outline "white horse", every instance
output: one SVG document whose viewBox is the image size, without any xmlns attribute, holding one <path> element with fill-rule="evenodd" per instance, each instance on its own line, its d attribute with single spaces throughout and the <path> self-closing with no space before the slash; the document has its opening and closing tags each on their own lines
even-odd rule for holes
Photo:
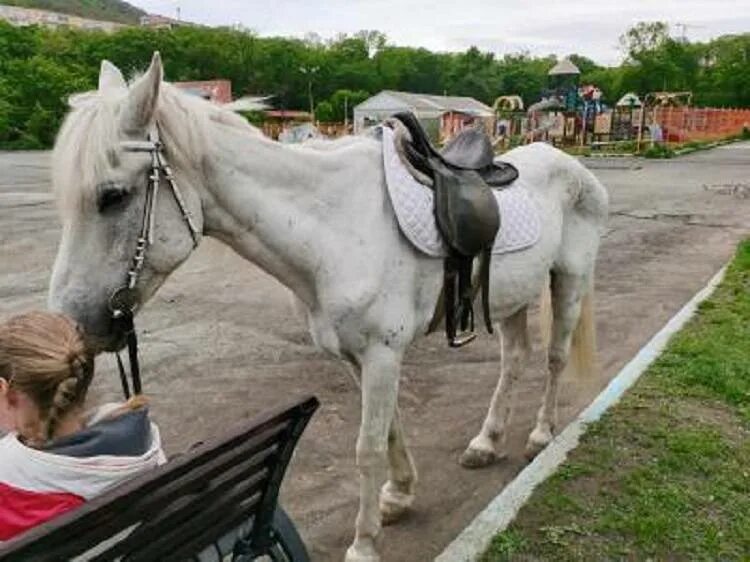
<svg viewBox="0 0 750 562">
<path fill-rule="evenodd" d="M 292 291 L 303 305 L 315 344 L 357 366 L 361 378 L 362 416 L 355 454 L 360 476 L 360 505 L 353 542 L 346 553 L 347 562 L 379 561 L 376 545 L 382 522 L 394 520 L 413 504 L 417 475 L 404 439 L 397 403 L 400 368 L 406 346 L 425 332 L 433 314 L 442 283 L 442 260 L 421 255 L 401 234 L 386 190 L 380 141 L 359 136 L 311 146 L 284 146 L 268 139 L 238 116 L 164 84 L 161 59 L 156 53 L 147 72 L 129 87 L 116 67 L 103 61 L 98 91 L 77 97 L 58 137 L 53 158 L 54 185 L 61 210 L 63 231 L 51 282 L 49 305 L 76 318 L 103 350 L 121 346 L 121 334 L 112 333 L 107 299 L 123 281 L 133 253 L 143 214 L 150 159 L 147 154 L 124 151 L 123 142 L 144 139 L 155 122 L 158 126 L 168 159 L 198 231 L 229 244 L 237 253 L 266 270 Z M 546 387 L 536 425 L 527 440 L 530 454 L 537 452 L 553 438 L 558 379 L 573 349 L 592 357 L 592 338 L 573 338 L 574 331 L 592 330 L 590 296 L 595 259 L 607 213 L 608 195 L 598 180 L 576 160 L 547 145 L 535 144 L 509 151 L 504 158 L 517 166 L 542 214 L 542 237 L 533 247 L 493 259 L 491 274 L 492 306 L 502 332 L 502 368 L 486 419 L 460 460 L 467 467 L 482 466 L 504 457 L 512 384 L 521 372 L 528 349 L 527 308 L 550 287 L 552 319 Z M 155 236 L 139 281 L 141 305 L 193 251 L 193 240 L 168 189 L 162 188 L 156 200 Z"/>
</svg>

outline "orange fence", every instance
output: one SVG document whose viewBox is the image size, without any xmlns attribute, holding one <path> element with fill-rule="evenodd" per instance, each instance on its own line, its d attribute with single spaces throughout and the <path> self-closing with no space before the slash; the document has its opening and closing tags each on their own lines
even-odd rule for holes
<svg viewBox="0 0 750 562">
<path fill-rule="evenodd" d="M 750 128 L 750 109 L 730 109 L 679 107 L 656 107 L 647 110 L 646 121 L 647 126 L 655 122 L 661 126 L 664 140 L 668 142 L 685 142 L 695 140 L 712 140 L 722 138 L 741 133 L 744 127 Z"/>
</svg>

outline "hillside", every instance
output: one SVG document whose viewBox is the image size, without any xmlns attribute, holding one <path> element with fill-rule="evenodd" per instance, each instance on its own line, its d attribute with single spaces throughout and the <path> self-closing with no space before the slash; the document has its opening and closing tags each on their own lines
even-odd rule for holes
<svg viewBox="0 0 750 562">
<path fill-rule="evenodd" d="M 34 8 L 54 11 L 99 20 L 111 21 L 129 24 L 137 24 L 141 16 L 147 13 L 122 0 L 0 0 L 0 4 L 10 5 L 28 8 Z"/>
</svg>

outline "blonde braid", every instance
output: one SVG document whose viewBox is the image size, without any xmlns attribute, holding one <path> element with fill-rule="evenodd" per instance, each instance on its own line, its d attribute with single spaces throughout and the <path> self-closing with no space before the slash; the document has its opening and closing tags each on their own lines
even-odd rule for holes
<svg viewBox="0 0 750 562">
<path fill-rule="evenodd" d="M 51 440 L 54 436 L 59 421 L 72 410 L 82 404 L 83 400 L 83 395 L 88 386 L 87 382 L 87 377 L 86 360 L 78 353 L 72 353 L 69 360 L 70 368 L 70 376 L 59 383 L 55 391 L 50 408 L 46 417 L 46 440 Z"/>
</svg>

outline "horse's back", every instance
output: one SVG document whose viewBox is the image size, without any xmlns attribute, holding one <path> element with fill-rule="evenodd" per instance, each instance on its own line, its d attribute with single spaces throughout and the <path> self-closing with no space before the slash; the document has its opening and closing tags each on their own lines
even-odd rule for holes
<svg viewBox="0 0 750 562">
<path fill-rule="evenodd" d="M 503 154 L 499 159 L 509 162 L 518 168 L 524 186 L 532 192 L 540 192 L 546 196 L 562 198 L 563 208 L 589 215 L 590 220 L 603 225 L 607 218 L 608 202 L 608 195 L 606 190 L 596 177 L 576 158 L 546 143 L 536 142 L 515 148 Z"/>
</svg>

